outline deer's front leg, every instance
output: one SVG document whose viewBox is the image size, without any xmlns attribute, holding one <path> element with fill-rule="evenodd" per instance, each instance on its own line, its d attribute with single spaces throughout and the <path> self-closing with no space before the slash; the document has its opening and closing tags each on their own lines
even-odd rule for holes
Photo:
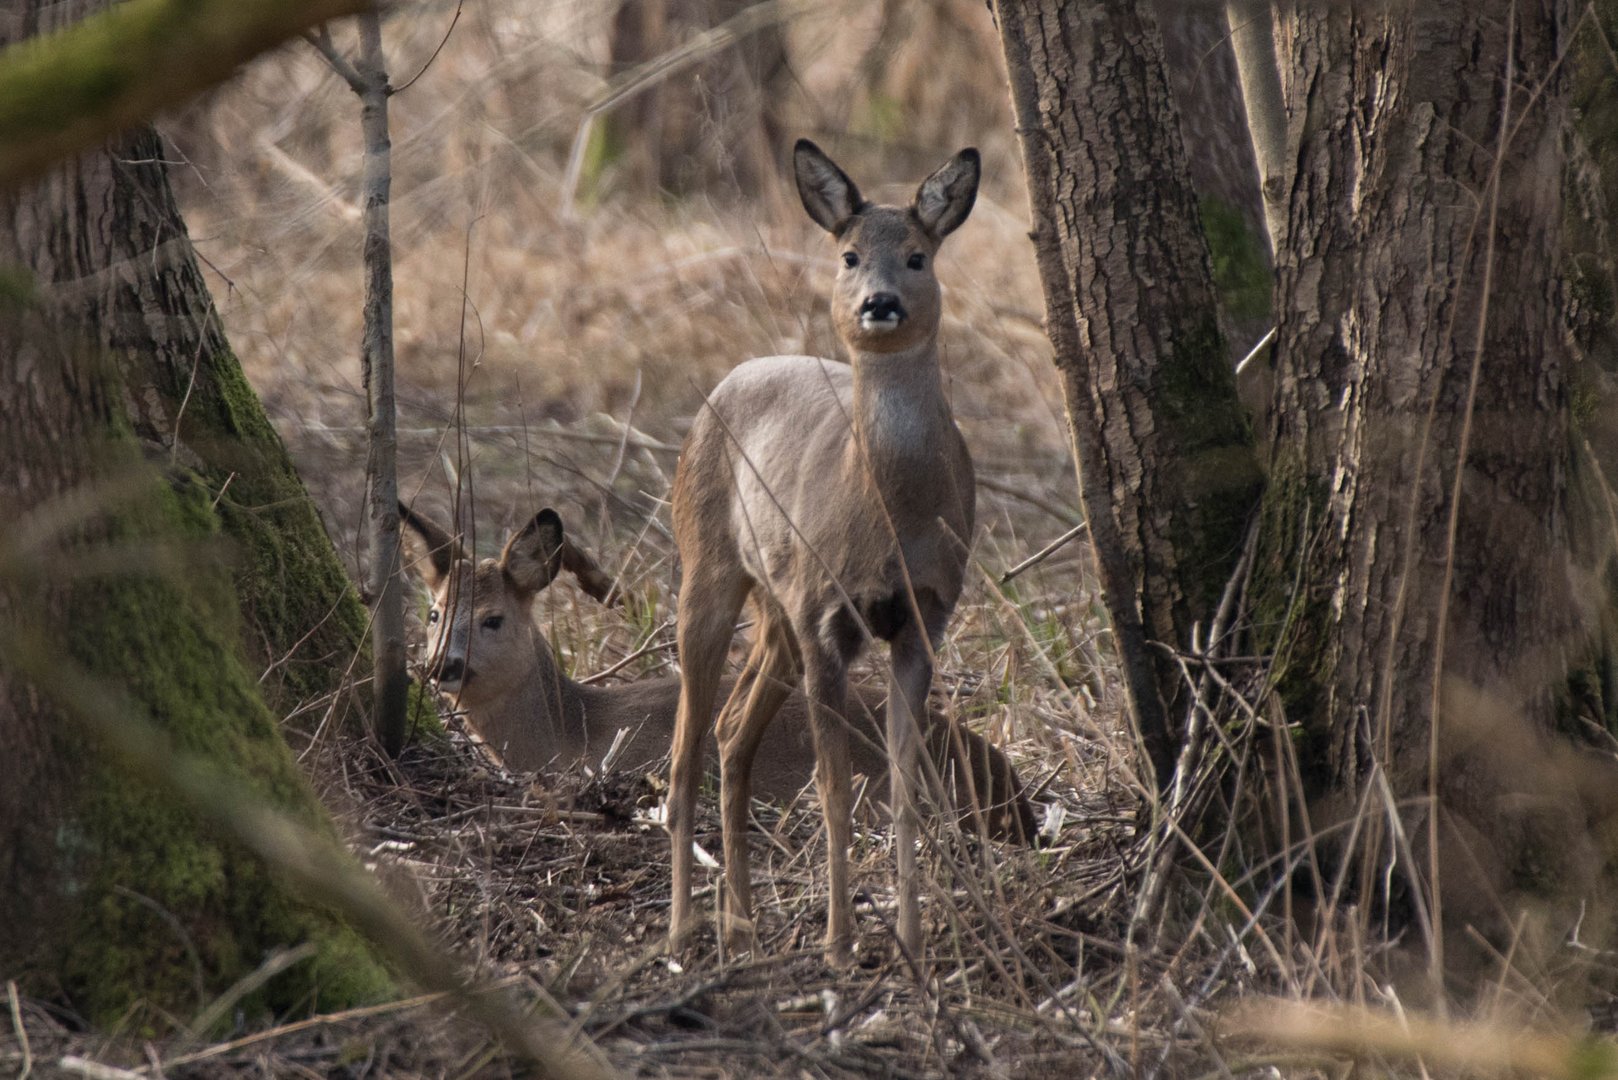
<svg viewBox="0 0 1618 1080">
<path fill-rule="evenodd" d="M 852 959 L 853 923 L 848 874 L 848 853 L 851 840 L 851 778 L 847 722 L 844 715 L 847 689 L 847 662 L 821 647 L 805 655 L 805 688 L 809 706 L 816 759 L 815 777 L 827 833 L 828 855 L 828 921 L 825 942 L 825 959 L 832 967 L 846 967 Z"/>
<path fill-rule="evenodd" d="M 886 739 L 890 768 L 890 798 L 897 856 L 898 938 L 901 947 L 913 957 L 920 959 L 921 933 L 917 855 L 920 822 L 916 799 L 924 781 L 921 772 L 921 725 L 925 723 L 928 694 L 933 673 L 932 652 L 929 641 L 913 623 L 892 640 Z"/>
</svg>

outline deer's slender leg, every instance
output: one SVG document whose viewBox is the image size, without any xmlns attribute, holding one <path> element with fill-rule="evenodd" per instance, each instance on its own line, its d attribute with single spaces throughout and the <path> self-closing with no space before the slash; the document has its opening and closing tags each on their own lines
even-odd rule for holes
<svg viewBox="0 0 1618 1080">
<path fill-rule="evenodd" d="M 921 628 L 913 621 L 895 636 L 890 645 L 890 690 L 887 711 L 887 749 L 890 767 L 890 799 L 897 857 L 898 918 L 897 935 L 901 946 L 918 959 L 920 954 L 921 932 L 916 844 L 919 838 L 918 794 L 922 789 L 921 755 L 922 751 L 921 727 L 926 721 L 928 692 L 933 672 L 931 648 Z"/>
<path fill-rule="evenodd" d="M 697 572 L 688 572 L 685 601 L 680 604 L 677 629 L 677 646 L 682 665 L 682 685 L 673 741 L 668 802 L 668 828 L 672 843 L 671 948 L 677 947 L 692 927 L 691 903 L 695 812 L 702 771 L 703 740 L 712 717 L 735 620 L 746 597 L 745 583 L 708 582 Z"/>
<path fill-rule="evenodd" d="M 853 923 L 848 871 L 848 853 L 851 840 L 852 793 L 848 727 L 844 715 L 847 691 L 847 660 L 818 643 L 804 646 L 805 689 L 808 700 L 816 759 L 816 782 L 827 832 L 828 860 L 828 918 L 825 942 L 825 959 L 832 967 L 846 967 L 852 958 Z"/>
<path fill-rule="evenodd" d="M 742 945 L 751 923 L 752 910 L 747 829 L 753 762 L 760 744 L 773 718 L 801 677 L 790 630 L 783 615 L 769 612 L 761 604 L 759 630 L 749 659 L 718 721 L 724 854 L 728 908 L 724 922 L 728 940 L 734 945 Z"/>
</svg>

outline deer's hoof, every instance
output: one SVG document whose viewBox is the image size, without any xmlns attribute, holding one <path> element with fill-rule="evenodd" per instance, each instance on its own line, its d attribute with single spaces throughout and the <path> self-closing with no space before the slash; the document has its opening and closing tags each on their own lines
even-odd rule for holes
<svg viewBox="0 0 1618 1080">
<path fill-rule="evenodd" d="M 721 938 L 727 950 L 733 954 L 737 954 L 751 950 L 756 943 L 756 923 L 751 919 L 723 911 L 719 916 Z"/>
<path fill-rule="evenodd" d="M 854 961 L 854 954 L 850 943 L 847 939 L 827 940 L 823 954 L 825 965 L 835 970 L 846 970 L 852 968 Z"/>
<path fill-rule="evenodd" d="M 685 918 L 671 923 L 667 944 L 667 950 L 670 955 L 677 956 L 691 944 L 696 926 L 696 919 Z"/>
</svg>

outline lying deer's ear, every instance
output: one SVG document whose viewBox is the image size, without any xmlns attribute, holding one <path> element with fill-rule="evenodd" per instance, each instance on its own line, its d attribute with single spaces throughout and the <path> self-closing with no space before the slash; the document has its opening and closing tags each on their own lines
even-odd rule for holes
<svg viewBox="0 0 1618 1080">
<path fill-rule="evenodd" d="M 854 183 L 818 146 L 808 139 L 799 139 L 794 148 L 794 167 L 796 183 L 804 207 L 810 217 L 826 231 L 837 234 L 841 226 L 867 205 Z"/>
<path fill-rule="evenodd" d="M 974 147 L 962 150 L 925 180 L 918 189 L 913 205 L 914 212 L 923 228 L 935 238 L 941 240 L 965 221 L 974 205 L 981 173 L 980 155 Z"/>
<path fill-rule="evenodd" d="M 570 541 L 565 541 L 562 551 L 562 567 L 572 573 L 585 593 L 603 604 L 617 603 L 623 596 L 615 588 L 615 579 L 595 562 L 593 558 Z"/>
<path fill-rule="evenodd" d="M 415 512 L 401 502 L 398 507 L 401 521 L 401 539 L 406 565 L 414 568 L 431 591 L 437 591 L 449 574 L 454 561 L 466 558 L 466 554 L 457 538 L 429 519 Z"/>
<path fill-rule="evenodd" d="M 507 543 L 500 559 L 500 567 L 515 587 L 529 593 L 536 593 L 550 584 L 560 569 L 566 543 L 561 519 L 554 510 L 545 507 L 516 534 Z"/>
</svg>

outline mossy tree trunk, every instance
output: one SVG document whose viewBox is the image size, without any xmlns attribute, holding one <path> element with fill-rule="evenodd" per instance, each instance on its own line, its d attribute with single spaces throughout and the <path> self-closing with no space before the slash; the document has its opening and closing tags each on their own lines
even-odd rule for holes
<svg viewBox="0 0 1618 1080">
<path fill-rule="evenodd" d="M 359 939 L 335 920 L 290 896 L 250 858 L 145 780 L 131 779 L 98 753 L 94 738 L 57 704 L 53 683 L 92 678 L 121 687 L 134 707 L 180 747 L 241 778 L 242 787 L 312 824 L 325 820 L 265 702 L 326 692 L 363 641 L 363 616 L 305 493 L 228 347 L 169 188 L 156 135 L 144 128 L 52 171 L 30 187 L 0 194 L 0 414 L 0 504 L 11 545 L 45 531 L 45 543 L 8 551 L 0 577 L 0 866 L 0 968 L 68 1001 L 92 1019 L 111 1020 L 138 1001 L 153 1007 L 145 1022 L 190 1015 L 280 948 L 312 943 L 314 957 L 268 983 L 254 999 L 274 1012 L 339 1006 L 386 993 L 389 981 Z M 18 0 L 0 11 L 6 33 L 46 31 L 93 6 Z"/>
<path fill-rule="evenodd" d="M 1284 12 L 1285 32 L 1300 66 L 1288 83 L 1288 108 L 1300 146 L 1280 267 L 1278 381 L 1270 435 L 1273 464 L 1258 578 L 1260 630 L 1287 660 L 1278 673 L 1290 716 L 1305 730 L 1305 777 L 1343 813 L 1382 782 L 1412 807 L 1405 822 L 1419 866 L 1399 855 L 1393 829 L 1362 831 L 1357 895 L 1369 897 L 1397 863 L 1417 906 L 1492 923 L 1513 886 L 1576 887 L 1603 864 L 1584 823 L 1608 798 L 1586 788 L 1587 770 L 1566 768 L 1567 746 L 1552 738 L 1571 667 L 1588 647 L 1603 602 L 1575 558 L 1576 462 L 1570 430 L 1570 347 L 1561 279 L 1571 4 L 1561 0 L 1479 5 L 1446 0 L 1408 8 L 1353 9 L 1301 4 Z"/>
<path fill-rule="evenodd" d="M 1597 840 L 1615 808 L 1613 765 L 1568 738 L 1570 687 L 1611 604 L 1587 540 L 1584 467 L 1572 432 L 1562 230 L 1571 22 L 1567 0 L 1477 5 L 1441 0 L 1413 7 L 1289 6 L 1277 24 L 1295 67 L 1284 81 L 1296 161 L 1279 259 L 1277 378 L 1247 604 L 1253 640 L 1273 665 L 1255 690 L 1276 693 L 1295 737 L 1315 830 L 1356 822 L 1323 897 L 1341 901 L 1421 923 L 1434 973 L 1447 971 L 1444 946 L 1452 931 L 1509 929 L 1522 896 L 1591 896 L 1612 861 Z M 1129 6 L 1002 2 L 998 4 L 1025 146 L 1052 340 L 1065 376 L 1087 510 L 1134 706 L 1144 718 L 1157 708 L 1170 745 L 1185 702 L 1173 698 L 1163 647 L 1182 647 L 1190 619 L 1204 618 L 1235 559 L 1234 534 L 1256 492 L 1225 384 L 1171 362 L 1187 355 L 1206 290 L 1206 257 L 1181 237 L 1192 213 L 1177 189 L 1172 119 L 1161 107 L 1153 28 Z M 1613 502 L 1595 507 L 1610 532 Z"/>
<path fill-rule="evenodd" d="M 309 497 L 230 348 L 190 245 L 162 163 L 165 149 L 152 131 L 141 130 L 118 141 L 116 155 L 87 155 L 75 165 L 59 167 L 16 203 L 14 230 L 6 240 L 19 264 L 60 295 L 63 326 L 103 351 L 122 375 L 127 423 L 150 457 L 191 469 L 213 494 L 223 533 L 241 547 L 236 578 L 246 621 L 246 655 L 276 708 L 287 707 L 329 692 L 365 646 L 367 619 Z M 0 1 L 0 45 L 9 44 L 6 32 L 49 31 L 103 5 L 95 0 L 54 4 L 33 0 Z"/>
<path fill-rule="evenodd" d="M 1176 652 L 1190 647 L 1193 625 L 1208 626 L 1240 551 L 1245 524 L 1261 483 L 1257 459 L 1220 330 L 1209 259 L 1164 70 L 1160 38 L 1151 11 L 1138 3 L 1057 4 L 1032 0 L 1000 0 L 997 6 L 1025 159 L 1048 328 L 1061 370 L 1083 501 L 1135 717 L 1159 784 L 1173 773 L 1188 694 Z"/>
</svg>

